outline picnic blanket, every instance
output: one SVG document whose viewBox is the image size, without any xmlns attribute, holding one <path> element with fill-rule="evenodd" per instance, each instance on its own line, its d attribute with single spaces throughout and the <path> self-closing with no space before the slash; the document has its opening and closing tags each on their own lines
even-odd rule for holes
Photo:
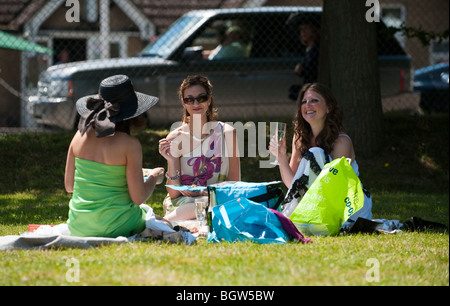
<svg viewBox="0 0 450 306">
<path fill-rule="evenodd" d="M 57 234 L 56 232 L 53 234 L 45 234 L 37 230 L 36 232 L 30 233 L 26 233 L 19 235 L 9 235 L 0 237 L 0 250 L 29 249 L 39 249 L 62 248 L 90 248 L 114 243 L 118 244 L 123 243 L 128 243 L 129 241 L 127 237 L 108 238 L 104 237 L 78 237 L 67 235 Z"/>
<path fill-rule="evenodd" d="M 26 232 L 20 235 L 9 235 L 0 237 L 0 250 L 29 249 L 71 248 L 89 248 L 112 244 L 119 244 L 128 243 L 133 241 L 140 240 L 139 234 L 128 237 L 121 236 L 116 238 L 98 237 L 83 237 L 71 236 L 67 224 L 63 223 L 55 226 L 46 225 L 40 226 L 35 232 Z M 163 222 L 155 218 L 152 208 L 145 204 L 140 204 L 147 210 L 146 221 L 146 227 L 156 231 L 173 233 L 175 231 Z M 190 232 L 184 231 L 182 233 L 184 244 L 191 244 L 197 239 Z"/>
</svg>

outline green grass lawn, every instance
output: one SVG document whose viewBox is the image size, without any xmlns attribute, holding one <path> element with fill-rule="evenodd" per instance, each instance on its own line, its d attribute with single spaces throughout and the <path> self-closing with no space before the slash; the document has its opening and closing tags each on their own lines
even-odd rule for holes
<svg viewBox="0 0 450 306">
<path fill-rule="evenodd" d="M 207 244 L 205 240 L 198 240 L 194 246 L 170 245 L 158 242 L 138 242 L 100 247 L 87 250 L 72 249 L 36 251 L 24 250 L 0 252 L 0 285 L 273 285 L 449 285 L 449 233 L 428 233 L 406 232 L 393 235 L 352 235 L 332 237 L 312 237 L 313 244 L 260 245 L 251 243 L 233 243 Z M 403 220 L 416 216 L 449 225 L 448 116 L 413 117 L 401 114 L 387 114 L 385 120 L 385 145 L 375 156 L 370 158 L 357 157 L 364 186 L 373 194 L 373 217 Z M 66 151 L 73 133 L 30 134 L 0 136 L 0 235 L 14 235 L 25 232 L 28 224 L 58 224 L 66 221 L 70 196 L 64 191 L 64 168 Z M 142 142 L 144 153 L 144 167 L 165 166 L 164 160 L 157 152 L 157 141 L 166 134 L 166 130 L 145 130 L 136 135 Z M 270 181 L 280 178 L 278 169 L 259 169 L 259 158 L 243 158 L 241 167 L 243 181 Z M 158 213 L 162 213 L 162 200 L 166 192 L 164 186 L 158 186 L 154 194 L 147 202 Z M 78 282 L 70 282 L 73 261 L 79 265 Z"/>
</svg>

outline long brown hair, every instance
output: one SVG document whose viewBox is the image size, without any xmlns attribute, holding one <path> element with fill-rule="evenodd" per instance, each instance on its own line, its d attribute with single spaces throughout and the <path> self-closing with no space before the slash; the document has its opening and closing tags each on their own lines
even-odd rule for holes
<svg viewBox="0 0 450 306">
<path fill-rule="evenodd" d="M 294 136 L 296 140 L 295 145 L 300 151 L 302 155 L 311 147 L 312 131 L 310 124 L 302 117 L 301 105 L 304 96 L 307 90 L 312 90 L 321 95 L 324 99 L 327 105 L 329 111 L 326 117 L 324 127 L 315 140 L 315 146 L 322 148 L 326 154 L 330 154 L 332 150 L 334 141 L 338 138 L 339 134 L 345 130 L 343 124 L 343 116 L 342 111 L 338 108 L 336 99 L 329 88 L 322 84 L 318 83 L 309 83 L 304 85 L 299 94 L 297 101 L 297 113 L 294 122 Z"/>
<path fill-rule="evenodd" d="M 181 101 L 183 101 L 184 91 L 188 88 L 192 86 L 198 85 L 202 86 L 205 90 L 211 102 L 208 108 L 207 115 L 207 121 L 213 121 L 217 113 L 216 109 L 214 107 L 213 87 L 211 83 L 207 77 L 200 75 L 195 75 L 186 77 L 180 86 L 178 94 Z M 189 122 L 190 116 L 186 109 L 184 109 L 182 120 L 184 122 Z"/>
</svg>

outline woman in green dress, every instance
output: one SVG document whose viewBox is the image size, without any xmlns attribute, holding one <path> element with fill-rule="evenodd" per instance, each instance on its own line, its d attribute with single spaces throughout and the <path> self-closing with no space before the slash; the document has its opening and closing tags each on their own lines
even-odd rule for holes
<svg viewBox="0 0 450 306">
<path fill-rule="evenodd" d="M 164 175 L 164 168 L 154 168 L 150 173 L 148 179 L 144 181 L 142 167 L 142 148 L 139 140 L 130 135 L 130 129 L 142 123 L 142 114 L 158 102 L 158 98 L 136 92 L 129 78 L 124 75 L 116 75 L 105 79 L 101 82 L 98 95 L 88 96 L 79 99 L 76 104 L 80 119 L 78 130 L 72 140 L 68 152 L 65 173 L 65 189 L 73 195 L 69 205 L 69 217 L 68 224 L 71 235 L 76 236 L 116 237 L 121 236 L 128 236 L 142 232 L 145 228 L 147 210 L 140 206 L 150 197 L 156 185 L 162 182 Z"/>
</svg>

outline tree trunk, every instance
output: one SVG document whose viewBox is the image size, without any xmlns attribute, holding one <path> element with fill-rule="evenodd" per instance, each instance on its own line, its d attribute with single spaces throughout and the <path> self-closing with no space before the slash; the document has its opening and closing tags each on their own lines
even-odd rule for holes
<svg viewBox="0 0 450 306">
<path fill-rule="evenodd" d="M 328 85 L 333 91 L 344 114 L 344 124 L 353 142 L 357 155 L 369 157 L 378 152 L 382 145 L 383 133 L 383 118 L 380 89 L 378 60 L 376 38 L 376 24 L 366 21 L 366 11 L 371 8 L 365 6 L 365 1 L 359 0 L 324 0 L 322 21 L 320 62 L 319 73 L 319 81 Z"/>
</svg>

